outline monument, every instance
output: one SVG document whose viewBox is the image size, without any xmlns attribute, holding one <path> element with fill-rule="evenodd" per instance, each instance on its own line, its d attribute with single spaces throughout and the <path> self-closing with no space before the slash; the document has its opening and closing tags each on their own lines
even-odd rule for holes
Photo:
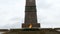
<svg viewBox="0 0 60 34">
<path fill-rule="evenodd" d="M 23 24 L 22 23 L 22 28 L 29 28 L 30 25 L 32 25 L 32 28 L 40 28 L 40 23 L 37 23 L 37 13 L 35 12 L 37 12 L 36 8 L 36 4 L 35 0 L 26 0 L 25 13 L 25 20 Z"/>
</svg>

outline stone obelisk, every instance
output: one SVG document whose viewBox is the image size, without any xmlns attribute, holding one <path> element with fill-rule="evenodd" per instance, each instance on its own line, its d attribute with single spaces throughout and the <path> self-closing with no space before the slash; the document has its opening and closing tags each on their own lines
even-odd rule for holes
<svg viewBox="0 0 60 34">
<path fill-rule="evenodd" d="M 36 4 L 35 0 L 26 0 L 25 13 L 25 20 L 23 24 L 22 23 L 22 28 L 29 28 L 30 25 L 33 29 L 34 28 L 40 28 L 40 23 L 37 23 L 37 15 Z M 31 26 L 31 25 L 32 25 L 33 26 Z"/>
</svg>

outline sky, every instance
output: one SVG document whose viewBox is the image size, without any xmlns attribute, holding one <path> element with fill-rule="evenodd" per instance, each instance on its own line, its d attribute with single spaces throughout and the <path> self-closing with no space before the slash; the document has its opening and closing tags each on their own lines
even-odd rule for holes
<svg viewBox="0 0 60 34">
<path fill-rule="evenodd" d="M 12 29 L 17 28 L 21 28 L 22 23 L 24 23 L 25 11 L 25 6 L 26 2 L 25 4 L 26 0 L 0 0 L 0 29 L 10 29 L 14 28 Z M 38 22 L 38 23 L 42 24 L 40 25 L 42 29 L 43 28 L 59 28 L 60 26 L 60 0 L 36 0 L 37 16 Z"/>
</svg>

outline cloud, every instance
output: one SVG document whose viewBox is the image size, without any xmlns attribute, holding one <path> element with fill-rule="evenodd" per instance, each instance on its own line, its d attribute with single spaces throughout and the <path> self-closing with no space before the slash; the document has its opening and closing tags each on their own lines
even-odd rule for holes
<svg viewBox="0 0 60 34">
<path fill-rule="evenodd" d="M 8 23 L 3 26 L 0 26 L 1 27 L 0 29 L 3 29 L 1 28 L 5 29 L 10 29 L 11 27 L 11 29 L 15 28 L 13 29 L 17 28 L 21 28 L 21 24 L 25 21 L 21 20 L 24 18 L 17 17 L 19 18 L 16 17 L 11 19 L 7 22 Z"/>
<path fill-rule="evenodd" d="M 21 23 L 24 23 L 24 18 L 25 12 L 24 14 L 25 10 L 25 2 L 27 1 L 23 0 L 0 0 L 0 27 L 3 28 L 18 28 L 19 27 L 20 28 L 21 27 Z M 44 26 L 44 28 L 47 27 L 59 27 L 60 25 L 60 20 L 59 22 L 60 18 L 60 0 L 36 0 L 37 4 L 36 2 L 37 8 L 37 13 L 38 19 L 38 23 L 42 23 L 41 24 L 42 29 Z M 56 26 L 56 24 L 57 24 L 57 25 Z M 8 25 L 8 26 L 7 27 L 7 25 Z"/>
<path fill-rule="evenodd" d="M 1 17 L 0 17 L 0 27 L 2 28 L 2 27 L 4 28 L 7 27 L 8 28 L 9 26 L 13 26 L 13 24 L 15 24 L 16 22 L 19 22 L 19 19 L 20 19 L 21 22 L 22 24 L 22 20 L 24 18 L 24 10 L 23 7 L 24 7 L 24 3 L 23 3 L 25 1 L 17 0 L 17 1 L 16 0 L 0 0 L 0 15 Z M 22 4 L 20 2 L 22 2 Z M 21 17 L 22 19 L 20 19 Z M 9 25 L 8 27 L 7 25 Z M 16 20 L 18 20 L 16 21 Z M 19 24 L 17 23 L 17 24 Z M 18 19 L 19 18 L 19 19 Z M 14 19 L 15 19 L 15 20 Z M 6 25 L 6 26 L 5 25 Z M 5 27 L 4 27 L 5 26 Z"/>
<path fill-rule="evenodd" d="M 60 1 L 59 3 L 60 0 L 41 0 L 43 1 L 39 0 L 36 2 L 38 2 L 37 7 L 38 11 L 37 9 L 38 18 L 38 22 L 40 22 L 42 26 L 42 27 L 46 27 L 42 24 L 44 24 L 48 27 L 58 27 L 60 26 L 59 22 L 60 23 L 59 19 L 60 21 L 60 3 L 59 5 Z M 48 24 L 47 25 L 47 23 L 48 23 Z M 49 24 L 50 24 L 50 25 L 49 26 Z M 56 26 L 56 24 L 57 24 L 57 25 Z M 53 26 L 51 26 L 51 25 L 52 25 Z"/>
</svg>

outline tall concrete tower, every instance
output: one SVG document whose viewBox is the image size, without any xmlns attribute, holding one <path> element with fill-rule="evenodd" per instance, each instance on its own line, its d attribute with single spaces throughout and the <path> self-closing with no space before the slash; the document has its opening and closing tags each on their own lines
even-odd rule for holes
<svg viewBox="0 0 60 34">
<path fill-rule="evenodd" d="M 23 24 L 22 23 L 22 28 L 29 28 L 30 27 L 35 28 L 39 28 L 40 26 L 39 22 L 38 24 L 37 21 L 37 14 L 36 10 L 37 12 L 36 8 L 36 4 L 35 0 L 26 0 L 25 13 L 25 20 Z"/>
</svg>

